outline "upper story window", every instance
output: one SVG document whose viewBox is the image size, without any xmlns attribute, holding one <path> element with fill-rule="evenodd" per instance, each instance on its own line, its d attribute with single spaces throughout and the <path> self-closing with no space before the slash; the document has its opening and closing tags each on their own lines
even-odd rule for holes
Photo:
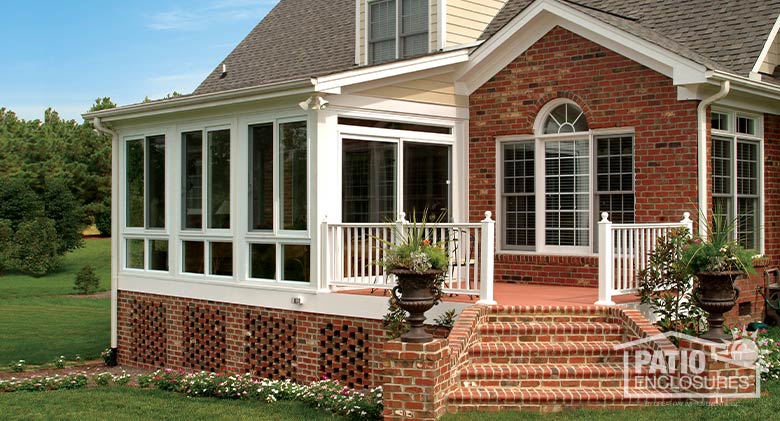
<svg viewBox="0 0 780 421">
<path fill-rule="evenodd" d="M 369 64 L 378 64 L 400 58 L 406 58 L 427 53 L 429 41 L 429 9 L 428 0 L 377 0 L 368 2 L 368 29 L 367 27 Z"/>
</svg>

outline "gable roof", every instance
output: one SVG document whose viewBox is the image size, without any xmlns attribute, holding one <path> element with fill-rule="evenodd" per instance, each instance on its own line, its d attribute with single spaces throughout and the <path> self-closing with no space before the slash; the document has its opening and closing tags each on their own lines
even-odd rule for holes
<svg viewBox="0 0 780 421">
<path fill-rule="evenodd" d="M 225 91 L 313 77 L 351 69 L 355 67 L 355 0 L 282 0 L 208 76 L 194 91 L 194 95 Z M 221 78 L 223 62 L 228 70 L 226 76 Z"/>
<path fill-rule="evenodd" d="M 724 70 L 744 76 L 749 75 L 765 44 L 780 11 L 780 0 L 601 0 L 559 0 L 563 3 L 607 23 L 715 70 Z M 533 2 L 529 0 L 508 0 L 505 6 L 487 27 L 480 39 L 490 38 Z"/>
</svg>

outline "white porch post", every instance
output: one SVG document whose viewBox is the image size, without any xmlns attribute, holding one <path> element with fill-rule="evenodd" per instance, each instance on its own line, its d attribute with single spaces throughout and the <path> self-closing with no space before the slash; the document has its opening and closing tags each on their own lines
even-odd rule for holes
<svg viewBox="0 0 780 421">
<path fill-rule="evenodd" d="M 331 251 L 332 243 L 330 240 L 327 216 L 325 216 L 322 221 L 321 226 L 321 239 L 320 243 L 321 249 L 321 266 L 322 270 L 321 272 L 319 289 L 322 291 L 330 291 L 330 287 L 329 283 L 333 280 L 330 263 L 329 254 Z"/>
<path fill-rule="evenodd" d="M 693 222 L 690 218 L 690 213 L 688 212 L 684 212 L 683 216 L 685 217 L 679 222 L 682 224 L 687 228 L 689 232 L 689 236 L 693 236 Z"/>
<path fill-rule="evenodd" d="M 476 304 L 493 305 L 497 304 L 493 297 L 494 277 L 494 267 L 495 247 L 494 243 L 495 235 L 495 221 L 491 219 L 492 213 L 489 211 L 485 211 L 485 219 L 481 221 L 481 254 L 480 258 L 481 262 L 480 273 L 480 298 Z"/>
<path fill-rule="evenodd" d="M 598 232 L 598 238 L 599 256 L 598 260 L 599 274 L 599 293 L 598 301 L 594 304 L 606 306 L 616 304 L 611 300 L 614 282 L 614 259 L 612 223 L 609 221 L 607 211 L 601 214 L 602 219 L 599 223 Z"/>
</svg>

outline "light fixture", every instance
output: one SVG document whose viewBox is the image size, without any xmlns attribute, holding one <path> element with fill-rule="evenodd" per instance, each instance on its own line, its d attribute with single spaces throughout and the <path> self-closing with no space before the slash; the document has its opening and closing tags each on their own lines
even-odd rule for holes
<svg viewBox="0 0 780 421">
<path fill-rule="evenodd" d="M 320 95 L 315 94 L 303 101 L 298 104 L 300 108 L 305 111 L 312 110 L 323 110 L 327 108 L 330 103 Z"/>
</svg>

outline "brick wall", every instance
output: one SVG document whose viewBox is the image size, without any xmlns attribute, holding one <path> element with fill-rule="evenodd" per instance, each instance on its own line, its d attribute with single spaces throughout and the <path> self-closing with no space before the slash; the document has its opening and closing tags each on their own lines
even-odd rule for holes
<svg viewBox="0 0 780 421">
<path fill-rule="evenodd" d="M 764 150 L 765 220 L 765 254 L 775 266 L 780 260 L 780 116 L 766 114 L 764 121 Z"/>
<path fill-rule="evenodd" d="M 380 357 L 386 337 L 381 321 L 274 309 L 124 291 L 118 291 L 118 363 L 149 368 L 164 367 L 189 370 L 203 370 L 221 372 L 250 372 L 259 376 L 274 378 L 288 378 L 305 383 L 327 376 L 355 387 L 377 386 L 383 384 Z"/>
<path fill-rule="evenodd" d="M 636 222 L 660 222 L 679 221 L 684 210 L 695 214 L 697 177 L 697 142 L 696 101 L 677 101 L 677 92 L 670 79 L 641 65 L 557 26 L 470 96 L 470 221 L 480 221 L 484 209 L 496 209 L 496 137 L 507 135 L 532 135 L 534 122 L 540 109 L 551 100 L 558 98 L 570 98 L 584 110 L 590 129 L 625 127 L 635 129 Z M 597 262 L 595 257 L 566 258 L 532 255 L 515 255 L 498 254 L 496 264 L 496 280 L 505 282 L 546 283 L 597 286 Z M 498 210 L 496 217 L 500 225 L 501 214 Z"/>
</svg>

